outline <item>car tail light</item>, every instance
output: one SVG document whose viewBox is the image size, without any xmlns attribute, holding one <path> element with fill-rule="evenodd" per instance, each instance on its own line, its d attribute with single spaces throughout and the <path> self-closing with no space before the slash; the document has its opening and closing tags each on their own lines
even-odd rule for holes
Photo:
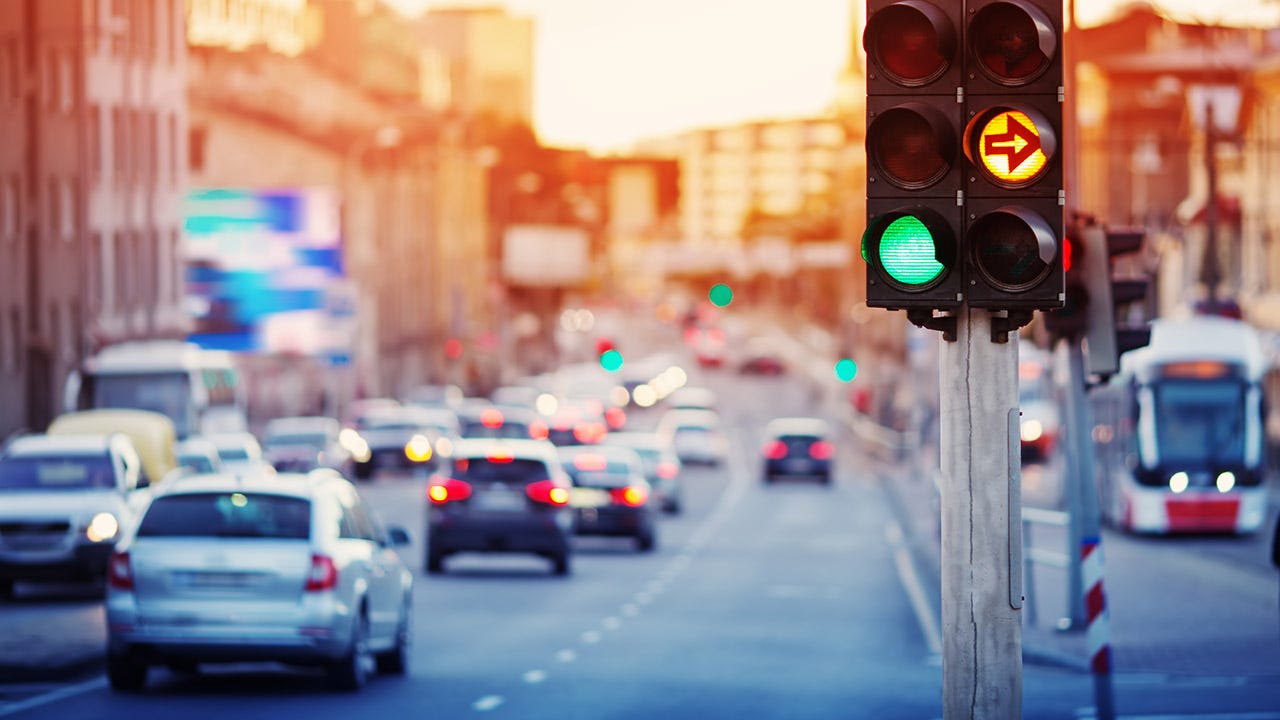
<svg viewBox="0 0 1280 720">
<path fill-rule="evenodd" d="M 763 449 L 763 453 L 766 458 L 773 460 L 778 460 L 787 456 L 787 444 L 779 440 L 775 440 L 765 445 Z"/>
<path fill-rule="evenodd" d="M 661 479 L 668 480 L 677 477 L 679 471 L 679 467 L 675 462 L 666 461 L 659 463 L 656 470 L 658 475 Z"/>
<path fill-rule="evenodd" d="M 619 407 L 612 407 L 605 413 L 607 422 L 610 428 L 614 430 L 619 430 L 625 426 L 627 418 L 624 410 Z"/>
<path fill-rule="evenodd" d="M 503 413 L 499 410 L 493 408 L 489 408 L 482 411 L 480 417 L 481 422 L 484 427 L 493 429 L 502 427 L 505 421 Z"/>
<path fill-rule="evenodd" d="M 576 455 L 573 459 L 573 464 L 576 469 L 584 471 L 604 471 L 607 467 L 607 459 L 602 455 L 595 453 L 583 453 Z"/>
<path fill-rule="evenodd" d="M 306 578 L 305 591 L 310 592 L 318 592 L 334 589 L 337 584 L 337 569 L 332 559 L 328 556 L 317 554 L 311 554 L 310 568 Z"/>
<path fill-rule="evenodd" d="M 526 494 L 532 501 L 557 506 L 563 506 L 568 504 L 569 498 L 569 489 L 564 482 L 549 479 L 530 483 L 526 486 Z"/>
<path fill-rule="evenodd" d="M 820 460 L 826 460 L 832 458 L 834 449 L 832 443 L 825 441 L 816 441 L 810 445 L 809 452 L 812 458 Z"/>
<path fill-rule="evenodd" d="M 639 507 L 644 505 L 647 501 L 649 494 L 648 489 L 642 486 L 628 486 L 621 488 L 615 488 L 610 491 L 613 502 L 617 504 L 621 504 L 630 507 Z"/>
<path fill-rule="evenodd" d="M 116 552 L 111 556 L 108 568 L 108 582 L 110 587 L 119 590 L 131 591 L 135 588 L 131 570 L 130 556 L 128 552 Z"/>
<path fill-rule="evenodd" d="M 428 496 L 433 504 L 441 505 L 449 502 L 466 500 L 472 495 L 472 487 L 466 482 L 451 478 L 443 478 L 437 477 L 430 482 L 427 489 Z"/>
<path fill-rule="evenodd" d="M 548 439 L 549 435 L 549 429 L 547 423 L 540 420 L 537 420 L 529 424 L 529 434 L 532 439 Z"/>
</svg>

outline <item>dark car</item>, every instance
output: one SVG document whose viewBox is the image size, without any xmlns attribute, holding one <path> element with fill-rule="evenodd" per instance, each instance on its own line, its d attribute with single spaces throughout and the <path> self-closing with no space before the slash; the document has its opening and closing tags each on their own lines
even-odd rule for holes
<svg viewBox="0 0 1280 720">
<path fill-rule="evenodd" d="M 443 572 L 445 559 L 459 552 L 500 553 L 530 553 L 549 558 L 557 575 L 567 575 L 570 570 L 570 543 L 573 521 L 570 505 L 570 482 L 559 462 L 554 446 L 544 440 L 516 439 L 462 439 L 454 444 L 452 456 L 429 481 L 427 489 L 428 505 L 426 572 L 436 574 Z"/>
<path fill-rule="evenodd" d="M 652 499 L 652 490 L 644 476 L 640 459 L 634 450 L 619 446 L 597 445 L 593 446 L 572 446 L 560 448 L 560 458 L 572 481 L 570 503 L 574 509 L 574 532 L 579 535 L 617 536 L 633 538 L 640 551 L 652 551 L 657 540 Z"/>
<path fill-rule="evenodd" d="M 376 471 L 386 469 L 415 470 L 429 470 L 435 467 L 435 450 L 441 436 L 428 408 L 412 407 L 394 407 L 375 410 L 356 419 L 355 428 L 359 441 L 352 440 L 357 446 L 353 452 L 355 464 L 353 473 L 357 479 L 370 479 Z"/>
<path fill-rule="evenodd" d="M 827 421 L 815 418 L 795 417 L 774 419 L 766 426 L 763 447 L 763 480 L 767 483 L 782 477 L 798 477 L 813 478 L 829 484 L 832 478 L 832 460 L 834 453 L 834 446 L 830 439 L 831 431 Z"/>
</svg>

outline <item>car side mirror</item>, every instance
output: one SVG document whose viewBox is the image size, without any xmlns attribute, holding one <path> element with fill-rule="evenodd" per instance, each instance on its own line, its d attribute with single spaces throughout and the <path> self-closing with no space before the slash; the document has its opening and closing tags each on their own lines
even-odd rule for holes
<svg viewBox="0 0 1280 720">
<path fill-rule="evenodd" d="M 412 541 L 412 537 L 405 528 L 398 526 L 388 526 L 386 533 L 388 542 L 393 547 L 402 547 L 410 545 Z"/>
</svg>

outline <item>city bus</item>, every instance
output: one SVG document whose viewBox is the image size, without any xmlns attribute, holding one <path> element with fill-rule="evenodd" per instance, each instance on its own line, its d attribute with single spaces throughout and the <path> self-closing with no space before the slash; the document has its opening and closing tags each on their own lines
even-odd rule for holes
<svg viewBox="0 0 1280 720">
<path fill-rule="evenodd" d="M 120 343 L 107 347 L 88 359 L 80 371 L 72 373 L 67 382 L 65 411 L 105 408 L 132 408 L 158 412 L 172 419 L 179 439 L 193 435 L 226 432 L 239 432 L 248 430 L 246 393 L 232 353 L 204 349 L 192 343 L 173 340 L 145 340 Z"/>
<path fill-rule="evenodd" d="M 1129 531 L 1150 534 L 1199 533 L 1253 533 L 1264 523 L 1267 505 L 1264 381 L 1267 365 L 1257 331 L 1242 321 L 1222 317 L 1198 316 L 1186 319 L 1153 321 L 1150 344 L 1122 355 L 1119 372 L 1090 392 L 1095 424 L 1093 431 L 1100 508 L 1104 522 Z"/>
</svg>

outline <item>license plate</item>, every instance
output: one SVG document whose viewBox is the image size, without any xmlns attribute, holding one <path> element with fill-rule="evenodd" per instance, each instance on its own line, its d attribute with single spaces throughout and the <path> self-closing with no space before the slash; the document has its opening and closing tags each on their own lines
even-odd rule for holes
<svg viewBox="0 0 1280 720">
<path fill-rule="evenodd" d="M 488 511 L 508 511 L 523 510 L 525 506 L 525 500 L 523 496 L 507 489 L 492 489 L 478 494 L 474 497 L 474 504 L 478 509 Z"/>
<path fill-rule="evenodd" d="M 610 504 L 610 495 L 607 491 L 594 488 L 573 488 L 570 493 L 570 505 L 574 507 L 583 508 L 593 508 L 602 507 Z"/>
<path fill-rule="evenodd" d="M 812 467 L 810 460 L 798 459 L 794 459 L 787 461 L 786 466 L 787 470 L 794 472 L 804 472 L 809 471 Z"/>
<path fill-rule="evenodd" d="M 181 587 L 199 589 L 224 588 L 245 588 L 253 584 L 253 576 L 247 573 L 227 572 L 183 572 L 173 575 L 173 581 L 176 586 Z"/>
</svg>

